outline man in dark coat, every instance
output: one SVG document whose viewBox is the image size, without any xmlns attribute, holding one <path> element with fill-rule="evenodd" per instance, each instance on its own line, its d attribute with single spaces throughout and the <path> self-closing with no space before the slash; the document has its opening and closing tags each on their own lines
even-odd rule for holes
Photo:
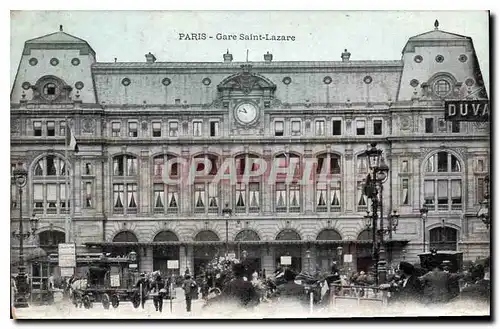
<svg viewBox="0 0 500 329">
<path fill-rule="evenodd" d="M 198 293 L 197 292 L 198 288 L 196 282 L 192 280 L 190 275 L 186 273 L 185 278 L 182 287 L 184 291 L 186 304 L 186 310 L 187 312 L 191 312 L 191 307 L 193 296 Z"/>
<path fill-rule="evenodd" d="M 402 275 L 401 276 L 400 284 L 393 290 L 391 289 L 394 294 L 394 301 L 419 301 L 422 296 L 422 287 L 420 282 L 415 274 L 415 269 L 413 265 L 407 262 L 401 262 L 399 266 Z"/>
<path fill-rule="evenodd" d="M 144 309 L 144 306 L 147 299 L 148 293 L 150 290 L 150 284 L 148 279 L 146 278 L 145 273 L 142 273 L 136 285 L 136 288 L 140 289 L 142 288 L 142 299 L 140 300 L 142 308 Z M 139 289 L 138 294 L 140 294 L 141 292 Z"/>
<path fill-rule="evenodd" d="M 156 294 L 153 299 L 153 301 L 156 311 L 162 312 L 163 304 L 163 300 L 166 294 L 166 289 L 165 282 L 159 274 L 155 277 L 155 281 L 153 285 L 153 288 Z"/>
<path fill-rule="evenodd" d="M 430 263 L 432 269 L 433 270 L 418 278 L 423 285 L 423 290 L 424 300 L 427 304 L 438 303 L 445 303 L 449 301 L 452 297 L 449 288 L 452 283 L 452 281 L 457 280 L 461 277 L 460 275 L 444 272 L 440 266 L 440 263 L 436 260 L 432 260 Z"/>
<path fill-rule="evenodd" d="M 224 287 L 221 294 L 217 300 L 229 301 L 233 300 L 238 302 L 240 306 L 246 307 L 258 305 L 259 301 L 259 297 L 255 288 L 250 281 L 245 281 L 243 278 L 245 274 L 245 268 L 242 264 L 238 263 L 234 264 L 232 269 L 234 278 Z"/>
</svg>

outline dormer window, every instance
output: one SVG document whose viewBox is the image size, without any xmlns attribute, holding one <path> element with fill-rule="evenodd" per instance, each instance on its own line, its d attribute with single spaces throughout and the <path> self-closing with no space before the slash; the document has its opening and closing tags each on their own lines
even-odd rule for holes
<svg viewBox="0 0 500 329">
<path fill-rule="evenodd" d="M 53 83 L 49 83 L 44 86 L 44 95 L 52 96 L 56 94 L 56 85 Z"/>
</svg>

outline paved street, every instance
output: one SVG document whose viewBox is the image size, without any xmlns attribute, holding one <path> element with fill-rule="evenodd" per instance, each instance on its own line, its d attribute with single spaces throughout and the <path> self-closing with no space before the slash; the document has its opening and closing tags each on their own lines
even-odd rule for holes
<svg viewBox="0 0 500 329">
<path fill-rule="evenodd" d="M 362 307 L 346 305 L 343 308 L 340 304 L 337 308 L 331 310 L 315 308 L 312 314 L 306 309 L 301 306 L 284 302 L 269 304 L 262 304 L 251 311 L 242 310 L 232 305 L 223 305 L 207 309 L 201 308 L 204 302 L 200 300 L 193 301 L 191 314 L 186 312 L 184 298 L 181 289 L 177 289 L 177 297 L 172 304 L 172 312 L 170 312 L 170 302 L 165 300 L 163 313 L 155 312 L 152 301 L 147 301 L 145 308 L 134 309 L 130 302 L 122 302 L 117 309 L 105 310 L 100 303 L 94 303 L 93 309 L 75 308 L 72 304 L 60 303 L 49 306 L 34 306 L 16 311 L 16 317 L 20 319 L 50 319 L 71 318 L 76 319 L 92 317 L 96 319 L 101 318 L 119 319 L 130 318 L 150 319 L 173 318 L 179 319 L 200 318 L 288 318 L 293 317 L 297 318 L 310 317 L 362 317 L 385 316 L 442 316 L 465 315 L 489 315 L 489 306 L 463 301 L 452 303 L 438 307 L 429 308 L 419 305 L 395 305 L 385 309 L 380 307 L 366 306 Z"/>
</svg>

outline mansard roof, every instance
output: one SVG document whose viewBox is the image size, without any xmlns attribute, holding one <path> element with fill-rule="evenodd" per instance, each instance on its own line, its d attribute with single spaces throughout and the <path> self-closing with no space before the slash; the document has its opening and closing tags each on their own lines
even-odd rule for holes
<svg viewBox="0 0 500 329">
<path fill-rule="evenodd" d="M 86 50 L 91 53 L 95 56 L 95 52 L 89 44 L 84 40 L 62 31 L 51 33 L 43 36 L 28 40 L 25 43 L 23 54 L 29 54 L 30 49 L 61 49 L 59 48 L 68 49 L 75 48 L 83 50 Z"/>
</svg>

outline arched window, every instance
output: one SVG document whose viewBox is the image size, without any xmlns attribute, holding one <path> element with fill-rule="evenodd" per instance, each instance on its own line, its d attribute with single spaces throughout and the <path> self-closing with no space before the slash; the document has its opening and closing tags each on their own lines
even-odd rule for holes
<svg viewBox="0 0 500 329">
<path fill-rule="evenodd" d="M 318 240 L 342 240 L 342 238 L 340 234 L 336 230 L 332 229 L 324 229 L 318 234 L 317 239 Z"/>
<path fill-rule="evenodd" d="M 121 244 L 116 245 L 106 248 L 107 252 L 110 252 L 114 256 L 126 257 L 130 252 L 134 251 L 137 255 L 137 262 L 139 265 L 139 259 L 141 256 L 137 247 L 134 243 L 138 243 L 138 238 L 133 232 L 129 231 L 123 231 L 116 234 L 111 242 L 120 243 L 132 243 L 129 245 L 119 245 Z"/>
<path fill-rule="evenodd" d="M 233 201 L 236 213 L 259 213 L 261 201 L 260 186 L 261 177 L 250 174 L 256 172 L 260 169 L 258 160 L 258 156 L 251 154 L 240 154 L 235 159 L 235 166 L 237 178 L 237 181 L 233 191 L 234 196 Z"/>
<path fill-rule="evenodd" d="M 43 249 L 48 253 L 52 252 L 53 250 L 57 250 L 60 243 L 65 243 L 65 233 L 63 232 L 52 230 L 47 230 L 42 232 L 38 234 L 39 240 L 39 247 Z"/>
<path fill-rule="evenodd" d="M 33 168 L 33 209 L 36 213 L 53 214 L 61 214 L 66 213 L 66 204 L 69 208 L 71 205 L 71 195 L 66 196 L 66 175 L 70 174 L 65 161 L 63 158 L 57 155 L 47 155 L 36 162 Z M 69 185 L 71 189 L 71 179 L 70 179 Z"/>
<path fill-rule="evenodd" d="M 138 242 L 138 240 L 136 236 L 133 232 L 129 231 L 122 231 L 115 235 L 113 239 L 113 242 Z"/>
<path fill-rule="evenodd" d="M 281 153 L 276 156 L 272 165 L 281 168 L 288 168 L 288 172 L 292 173 L 294 177 L 291 183 L 287 182 L 288 174 L 277 171 L 276 177 L 275 194 L 275 206 L 276 212 L 280 212 L 282 213 L 287 212 L 296 213 L 301 211 L 301 187 L 298 181 L 303 177 L 300 177 L 301 169 L 300 159 L 299 155 L 291 153 Z"/>
<path fill-rule="evenodd" d="M 290 229 L 283 229 L 285 230 L 280 231 L 276 237 L 276 240 L 301 240 L 301 238 L 299 234 L 294 230 Z"/>
<path fill-rule="evenodd" d="M 325 153 L 317 156 L 316 177 L 316 192 L 315 196 L 316 200 L 316 211 L 319 212 L 341 212 L 341 160 L 339 155 L 330 153 Z"/>
<path fill-rule="evenodd" d="M 429 231 L 430 248 L 438 250 L 446 250 L 457 251 L 457 241 L 458 231 L 453 228 L 444 226 L 446 227 L 437 227 Z"/>
<path fill-rule="evenodd" d="M 358 234 L 357 240 L 362 241 L 373 241 L 373 233 L 371 229 L 366 229 L 362 231 Z"/>
<path fill-rule="evenodd" d="M 193 201 L 194 205 L 194 212 L 202 214 L 211 213 L 218 213 L 220 205 L 220 188 L 218 184 L 213 183 L 213 177 L 218 173 L 219 165 L 219 160 L 216 155 L 208 154 L 203 154 L 194 157 L 194 164 L 196 165 L 195 172 L 195 181 L 193 193 L 194 197 Z M 204 163 L 210 163 L 210 167 L 206 167 Z"/>
<path fill-rule="evenodd" d="M 260 239 L 258 235 L 255 231 L 247 229 L 245 230 L 243 230 L 236 235 L 235 240 L 236 241 L 260 241 Z"/>
<path fill-rule="evenodd" d="M 430 156 L 424 165 L 424 202 L 429 210 L 438 210 L 442 211 L 457 210 L 462 210 L 463 206 L 462 193 L 463 190 L 462 185 L 464 171 L 458 158 L 454 155 L 445 151 L 440 151 Z"/>
<path fill-rule="evenodd" d="M 451 86 L 450 82 L 444 79 L 440 79 L 436 81 L 433 86 L 434 92 L 440 97 L 444 97 L 448 95 L 451 91 Z"/>
<path fill-rule="evenodd" d="M 172 269 L 168 269 L 167 262 L 168 264 L 168 260 L 179 260 L 179 246 L 177 245 L 161 244 L 163 245 L 155 245 L 153 248 L 153 270 L 156 271 L 158 270 L 162 273 L 167 273 L 172 272 Z M 179 241 L 178 237 L 174 232 L 167 230 L 158 233 L 154 238 L 153 242 L 162 242 Z M 173 270 L 177 275 L 179 272 L 178 268 L 177 270 Z"/>
<path fill-rule="evenodd" d="M 174 214 L 178 213 L 180 200 L 179 197 L 179 184 L 166 184 L 164 175 L 168 175 L 174 181 L 179 175 L 179 167 L 174 155 L 163 154 L 154 157 L 153 160 L 153 207 L 154 213 L 169 214 Z"/>
<path fill-rule="evenodd" d="M 139 204 L 138 193 L 138 183 L 137 185 L 138 177 L 138 162 L 137 157 L 130 155 L 124 155 L 126 154 L 113 157 L 113 198 L 112 200 L 114 213 L 121 214 L 132 213 L 136 213 Z"/>
<path fill-rule="evenodd" d="M 205 230 L 200 232 L 195 236 L 194 240 L 197 241 L 220 241 L 219 236 L 218 238 L 217 234 L 212 231 L 208 230 Z"/>
</svg>

